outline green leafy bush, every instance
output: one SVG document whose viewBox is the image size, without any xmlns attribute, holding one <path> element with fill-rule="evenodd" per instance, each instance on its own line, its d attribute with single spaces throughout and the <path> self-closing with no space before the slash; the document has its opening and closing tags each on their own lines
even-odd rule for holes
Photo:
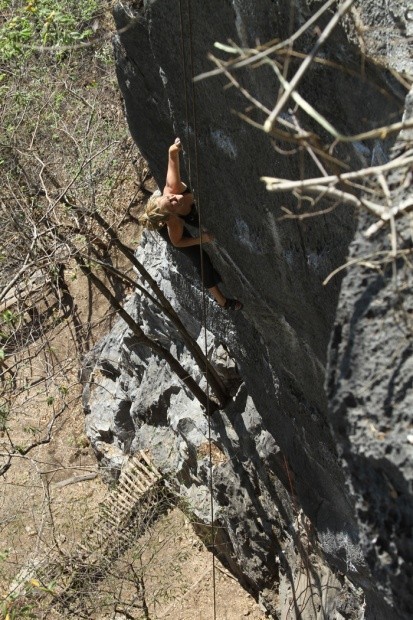
<svg viewBox="0 0 413 620">
<path fill-rule="evenodd" d="M 90 23 L 98 8 L 97 0 L 83 0 L 79 2 L 75 0 L 27 0 L 19 3 L 3 0 L 0 4 L 0 11 L 3 24 L 0 29 L 0 58 L 3 62 L 9 61 L 18 56 L 26 57 L 45 46 L 56 46 L 56 54 L 63 53 L 59 48 L 70 46 L 85 40 L 93 33 Z"/>
</svg>

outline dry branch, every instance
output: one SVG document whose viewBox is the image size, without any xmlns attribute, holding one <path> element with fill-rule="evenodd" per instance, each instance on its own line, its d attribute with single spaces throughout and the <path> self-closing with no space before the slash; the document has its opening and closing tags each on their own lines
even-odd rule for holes
<svg viewBox="0 0 413 620">
<path fill-rule="evenodd" d="M 281 97 L 264 124 L 264 128 L 267 132 L 271 132 L 276 121 L 284 106 L 313 61 L 319 49 L 325 42 L 328 38 L 333 30 L 337 25 L 339 21 L 351 7 L 355 0 L 346 0 L 339 8 L 319 37 L 311 52 L 301 64 L 294 77 L 290 82 L 289 86 Z"/>
<path fill-rule="evenodd" d="M 261 180 L 266 184 L 266 190 L 276 192 L 306 189 L 315 185 L 327 185 L 336 184 L 340 182 L 350 181 L 354 179 L 359 179 L 385 172 L 401 167 L 406 166 L 413 163 L 413 156 L 405 156 L 403 155 L 385 164 L 377 166 L 366 168 L 356 171 L 345 173 L 338 175 L 331 175 L 324 177 L 313 178 L 296 181 L 274 177 L 261 176 Z"/>
<path fill-rule="evenodd" d="M 241 60 L 236 60 L 231 63 L 226 64 L 226 69 L 239 69 L 267 57 L 273 53 L 284 48 L 288 49 L 295 40 L 296 40 L 322 16 L 337 0 L 328 0 L 311 18 L 292 35 L 287 39 L 277 43 L 259 52 L 254 57 Z M 214 70 L 205 72 L 195 77 L 193 81 L 196 82 L 222 73 L 222 67 Z M 221 44 L 217 43 L 216 42 L 215 47 L 221 47 Z"/>
</svg>

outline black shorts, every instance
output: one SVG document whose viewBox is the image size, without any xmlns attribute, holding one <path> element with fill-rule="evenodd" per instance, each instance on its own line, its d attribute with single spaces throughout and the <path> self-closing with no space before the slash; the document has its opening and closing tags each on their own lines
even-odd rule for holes
<svg viewBox="0 0 413 620">
<path fill-rule="evenodd" d="M 189 246 L 180 248 L 173 245 L 169 237 L 167 226 L 165 225 L 158 230 L 160 234 L 168 244 L 170 247 L 184 255 L 190 260 L 196 269 L 203 284 L 206 288 L 212 288 L 221 282 L 221 278 L 218 272 L 214 268 L 208 255 L 204 250 L 202 250 L 200 245 Z M 184 229 L 183 238 L 192 238 L 188 231 Z"/>
</svg>

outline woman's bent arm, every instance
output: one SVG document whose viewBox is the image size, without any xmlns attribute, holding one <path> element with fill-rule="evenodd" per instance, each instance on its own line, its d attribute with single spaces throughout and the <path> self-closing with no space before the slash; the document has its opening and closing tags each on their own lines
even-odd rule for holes
<svg viewBox="0 0 413 620">
<path fill-rule="evenodd" d="M 213 241 L 213 236 L 209 233 L 202 233 L 202 235 L 197 237 L 189 237 L 183 236 L 184 230 L 184 226 L 182 220 L 177 216 L 171 215 L 168 220 L 167 224 L 169 237 L 173 245 L 178 248 L 191 247 L 189 246 L 200 245 L 201 243 L 208 243 Z"/>
</svg>

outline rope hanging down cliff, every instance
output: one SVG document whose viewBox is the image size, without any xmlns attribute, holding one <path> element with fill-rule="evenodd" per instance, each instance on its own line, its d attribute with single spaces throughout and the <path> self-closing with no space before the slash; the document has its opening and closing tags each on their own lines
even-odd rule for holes
<svg viewBox="0 0 413 620">
<path fill-rule="evenodd" d="M 211 521 L 212 547 L 212 568 L 213 590 L 213 618 L 216 620 L 216 579 L 215 556 L 216 552 L 215 545 L 214 504 L 213 497 L 213 474 L 212 451 L 212 444 L 211 421 L 210 413 L 207 409 L 208 431 L 209 459 L 209 482 Z M 197 137 L 197 123 L 195 97 L 195 91 L 193 79 L 193 56 L 192 33 L 192 25 L 190 0 L 187 0 L 189 27 L 190 61 L 190 72 L 192 99 L 193 130 L 195 154 L 196 184 L 199 194 L 199 173 L 198 160 Z M 183 16 L 182 13 L 182 0 L 179 0 L 179 5 L 181 32 L 182 66 L 184 75 L 186 120 L 187 141 L 189 138 L 189 108 L 188 104 L 187 79 L 186 81 L 187 72 L 184 42 Z M 207 308 L 204 286 L 202 296 L 203 304 L 202 314 L 204 334 L 204 352 L 207 356 L 207 334 L 206 330 Z M 199 230 L 202 231 L 202 206 L 198 195 L 198 220 Z M 209 396 L 209 380 L 208 365 L 205 370 L 207 389 L 206 387 L 207 399 Z M 203 273 L 204 265 L 201 257 L 201 280 L 203 281 Z M 189 174 L 192 186 L 191 167 L 191 159 L 189 159 Z M 201 236 L 200 253 L 202 258 L 202 234 Z"/>
</svg>

